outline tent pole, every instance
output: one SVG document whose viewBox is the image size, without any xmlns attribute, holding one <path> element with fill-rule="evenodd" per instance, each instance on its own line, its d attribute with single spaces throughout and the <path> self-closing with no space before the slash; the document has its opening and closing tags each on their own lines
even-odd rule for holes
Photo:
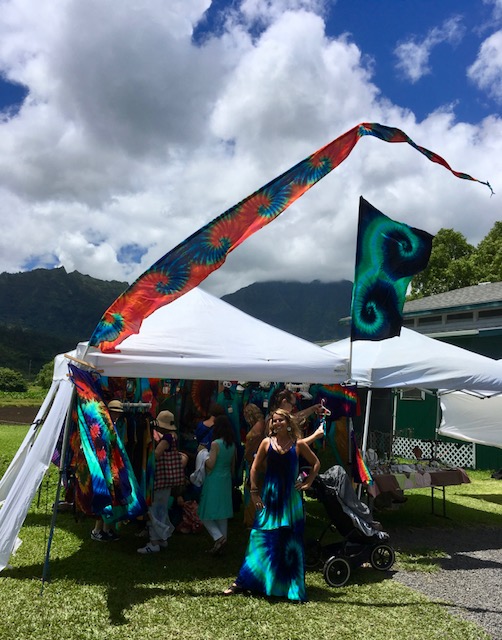
<svg viewBox="0 0 502 640">
<path fill-rule="evenodd" d="M 61 449 L 58 482 L 55 497 L 51 522 L 43 568 L 41 592 L 42 595 L 45 583 L 48 579 L 49 569 L 49 563 L 50 553 L 56 522 L 60 497 L 62 481 L 65 469 L 65 461 L 68 448 L 71 419 L 72 410 L 76 395 L 76 389 L 74 385 L 68 408 L 64 425 L 63 438 Z"/>
<path fill-rule="evenodd" d="M 363 433 L 361 452 L 364 460 L 367 448 L 367 444 L 369 428 L 370 413 L 371 409 L 372 399 L 372 390 L 373 389 L 369 388 L 367 393 L 367 397 Z"/>
<path fill-rule="evenodd" d="M 345 417 L 346 423 L 346 435 L 348 446 L 348 452 L 347 461 L 350 466 L 352 463 L 353 458 L 352 453 L 351 436 L 351 432 L 353 429 L 352 419 L 349 417 Z"/>
<path fill-rule="evenodd" d="M 363 460 L 365 459 L 369 427 L 369 421 L 371 408 L 372 396 L 372 390 L 373 389 L 369 388 L 367 394 L 364 423 L 363 430 L 363 436 L 362 440 L 361 453 Z M 362 485 L 359 485 L 358 490 L 358 498 L 361 499 L 362 491 Z"/>
<path fill-rule="evenodd" d="M 441 406 L 439 398 L 439 393 L 436 391 L 434 394 L 436 401 L 436 417 L 435 432 L 433 450 L 433 455 L 434 459 L 437 459 L 438 445 L 438 434 L 440 426 L 441 414 Z"/>
<path fill-rule="evenodd" d="M 348 372 L 348 380 L 351 381 L 352 377 L 352 358 L 353 346 L 353 342 L 354 341 L 350 340 L 349 345 L 349 353 Z"/>
<path fill-rule="evenodd" d="M 440 406 L 439 395 L 437 391 L 434 395 L 436 400 L 436 418 L 435 433 L 435 437 L 436 441 L 438 437 L 438 433 L 440 425 L 441 411 Z"/>
<path fill-rule="evenodd" d="M 352 456 L 351 433 L 353 427 L 351 418 L 346 417 L 346 434 L 348 446 L 348 464 L 351 465 L 352 463 Z M 347 383 L 350 384 L 352 377 L 352 356 L 353 342 L 350 337 L 349 346 L 349 358 L 347 376 Z M 351 324 L 352 322 L 352 315 L 351 317 Z"/>
<path fill-rule="evenodd" d="M 394 389 L 392 391 L 393 395 L 393 399 L 392 422 L 392 432 L 391 436 L 390 449 L 388 453 L 389 457 L 389 461 L 392 457 L 392 453 L 393 445 L 396 435 L 397 417 L 397 408 L 398 396 L 399 392 Z"/>
</svg>

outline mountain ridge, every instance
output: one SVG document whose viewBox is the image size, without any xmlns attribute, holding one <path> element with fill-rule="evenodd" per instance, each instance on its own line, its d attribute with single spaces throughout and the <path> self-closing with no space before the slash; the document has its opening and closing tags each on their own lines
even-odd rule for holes
<svg viewBox="0 0 502 640">
<path fill-rule="evenodd" d="M 89 338 L 104 312 L 129 285 L 125 282 L 99 280 L 75 271 L 69 273 L 62 267 L 54 269 L 38 269 L 28 272 L 0 274 L 0 366 L 15 369 L 31 378 L 57 354 L 73 349 L 78 342 Z M 339 325 L 339 318 L 349 315 L 352 284 L 347 281 L 323 283 L 317 280 L 310 283 L 276 281 L 252 284 L 231 294 L 222 296 L 222 300 L 267 323 L 310 341 L 326 341 L 347 336 L 347 328 Z"/>
<path fill-rule="evenodd" d="M 340 319 L 349 315 L 352 290 L 352 283 L 345 280 L 329 283 L 323 283 L 318 280 L 307 283 L 289 281 L 274 281 L 255 283 L 243 288 L 232 294 L 225 295 L 220 298 L 250 315 L 299 337 L 315 342 L 320 342 L 345 338 L 348 334 L 348 328 L 339 324 Z"/>
</svg>

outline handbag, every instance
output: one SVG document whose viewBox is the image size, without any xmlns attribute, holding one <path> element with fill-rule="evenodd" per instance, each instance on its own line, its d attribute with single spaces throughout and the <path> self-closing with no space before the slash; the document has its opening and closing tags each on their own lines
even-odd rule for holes
<svg viewBox="0 0 502 640">
<path fill-rule="evenodd" d="M 154 490 L 178 487 L 185 487 L 186 482 L 183 464 L 181 454 L 177 448 L 176 441 L 172 438 L 169 449 L 163 452 L 159 459 L 156 462 L 154 482 Z"/>
</svg>

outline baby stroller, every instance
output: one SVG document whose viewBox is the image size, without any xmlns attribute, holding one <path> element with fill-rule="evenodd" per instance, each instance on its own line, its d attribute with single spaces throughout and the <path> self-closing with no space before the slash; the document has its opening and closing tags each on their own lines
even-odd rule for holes
<svg viewBox="0 0 502 640">
<path fill-rule="evenodd" d="M 373 521 L 369 508 L 357 498 L 351 482 L 343 467 L 335 466 L 317 476 L 307 494 L 319 500 L 324 506 L 330 521 L 320 536 L 314 540 L 307 540 L 305 544 L 305 563 L 307 568 L 315 568 L 322 564 L 323 576 L 329 586 L 342 587 L 348 582 L 352 571 L 368 561 L 375 570 L 386 571 L 391 568 L 395 560 L 395 552 L 388 542 L 390 536 L 385 532 L 381 531 L 379 523 Z M 345 539 L 339 542 L 323 545 L 322 540 L 329 530 L 336 531 Z"/>
</svg>

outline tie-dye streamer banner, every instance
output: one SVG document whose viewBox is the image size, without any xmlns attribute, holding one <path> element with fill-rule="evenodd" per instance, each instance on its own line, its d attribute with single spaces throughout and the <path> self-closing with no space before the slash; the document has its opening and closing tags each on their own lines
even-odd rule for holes
<svg viewBox="0 0 502 640">
<path fill-rule="evenodd" d="M 361 197 L 360 201 L 355 274 L 352 299 L 351 339 L 377 341 L 400 335 L 402 323 L 402 312 L 408 286 L 413 276 L 427 266 L 431 252 L 433 236 L 426 232 L 392 220 L 386 216 Z"/>
<path fill-rule="evenodd" d="M 169 252 L 143 274 L 108 308 L 91 336 L 89 344 L 107 352 L 113 351 L 126 337 L 139 332 L 142 321 L 160 307 L 170 303 L 199 284 L 211 273 L 223 265 L 228 255 L 251 235 L 275 219 L 310 188 L 344 161 L 361 138 L 369 135 L 390 143 L 408 143 L 433 162 L 440 164 L 459 178 L 489 184 L 476 179 L 467 174 L 454 171 L 445 160 L 436 154 L 416 144 L 401 130 L 375 123 L 361 123 L 293 167 L 207 224 Z"/>
<path fill-rule="evenodd" d="M 76 412 L 82 448 L 89 468 L 90 479 L 92 512 L 97 515 L 101 515 L 105 521 L 110 522 L 126 519 L 133 519 L 146 512 L 147 508 L 145 501 L 141 494 L 128 457 L 111 419 L 107 408 L 99 393 L 92 375 L 70 364 L 71 378 L 76 388 Z"/>
</svg>

